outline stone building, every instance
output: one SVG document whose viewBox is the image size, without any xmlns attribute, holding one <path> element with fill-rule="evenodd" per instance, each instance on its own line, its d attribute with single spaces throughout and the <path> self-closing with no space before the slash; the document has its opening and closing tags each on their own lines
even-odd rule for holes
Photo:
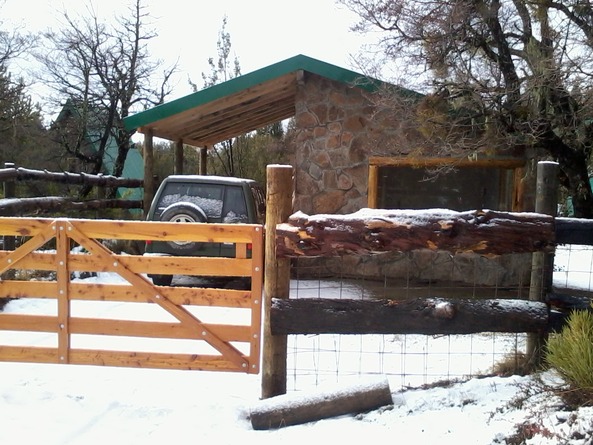
<svg viewBox="0 0 593 445">
<path fill-rule="evenodd" d="M 177 142 L 175 173 L 180 173 L 183 144 L 199 147 L 201 155 L 201 173 L 207 172 L 206 151 L 216 143 L 291 117 L 295 118 L 295 191 L 294 210 L 310 214 L 331 213 L 350 213 L 365 207 L 387 206 L 398 209 L 398 193 L 408 208 L 446 207 L 462 211 L 464 206 L 497 208 L 501 210 L 531 210 L 526 191 L 530 189 L 529 165 L 522 159 L 497 158 L 477 160 L 460 160 L 458 166 L 471 169 L 472 175 L 462 174 L 449 177 L 448 182 L 438 183 L 431 189 L 421 188 L 414 174 L 425 160 L 402 157 L 396 159 L 380 156 L 376 141 L 409 137 L 410 132 L 375 109 L 371 97 L 386 84 L 358 73 L 305 56 L 299 55 L 126 118 L 126 127 L 144 134 L 145 207 L 151 201 L 152 177 L 152 137 L 158 137 Z M 501 261 L 499 271 L 484 280 L 505 283 L 524 281 L 527 271 Z M 375 261 L 378 266 L 368 266 L 369 274 L 397 273 L 397 259 Z M 412 260 L 417 279 L 421 279 L 427 264 L 436 260 L 423 253 Z M 473 265 L 453 266 L 462 279 Z M 360 261 L 349 259 L 340 263 L 352 263 L 350 270 L 360 270 Z M 402 94 L 420 98 L 418 93 L 392 86 Z M 470 184 L 457 181 L 472 177 Z M 330 264 L 326 272 L 331 275 L 333 268 Z M 435 166 L 435 159 L 426 164 Z M 403 178 L 399 183 L 391 178 Z"/>
</svg>

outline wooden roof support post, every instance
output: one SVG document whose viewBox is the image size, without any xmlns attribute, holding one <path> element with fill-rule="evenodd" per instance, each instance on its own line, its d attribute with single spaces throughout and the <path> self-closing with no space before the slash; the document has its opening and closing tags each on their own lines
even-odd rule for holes
<svg viewBox="0 0 593 445">
<path fill-rule="evenodd" d="M 379 167 L 376 165 L 369 165 L 368 184 L 368 201 L 367 206 L 370 208 L 378 208 L 378 185 Z"/>
<path fill-rule="evenodd" d="M 269 398 L 286 393 L 287 379 L 287 335 L 271 335 L 270 317 L 272 298 L 288 299 L 290 286 L 290 259 L 286 258 L 278 259 L 276 255 L 276 226 L 281 223 L 286 222 L 292 211 L 293 181 L 293 167 L 288 165 L 267 165 L 267 196 L 265 248 L 264 306 L 262 370 L 262 398 Z"/>
<path fill-rule="evenodd" d="M 180 175 L 183 174 L 183 160 L 184 156 L 183 149 L 183 140 L 179 138 L 176 142 L 174 150 L 174 174 Z"/>
<path fill-rule="evenodd" d="M 537 166 L 536 200 L 535 207 L 535 212 L 555 216 L 557 211 L 558 176 L 559 163 L 551 162 L 539 162 Z M 532 256 L 532 263 L 529 294 L 529 301 L 546 301 L 546 295 L 552 290 L 554 253 L 534 252 Z M 531 369 L 537 369 L 542 365 L 547 333 L 536 333 L 528 335 L 527 342 L 527 354 L 528 364 Z"/>
<path fill-rule="evenodd" d="M 153 173 L 154 166 L 153 147 L 153 132 L 151 128 L 148 128 L 145 132 L 143 149 L 144 171 L 144 184 L 143 205 L 144 217 L 146 217 L 153 199 L 155 190 L 155 183 Z"/>
<path fill-rule="evenodd" d="M 199 148 L 199 169 L 198 173 L 201 175 L 206 175 L 207 173 L 207 152 L 208 148 L 209 147 L 205 146 Z"/>
</svg>

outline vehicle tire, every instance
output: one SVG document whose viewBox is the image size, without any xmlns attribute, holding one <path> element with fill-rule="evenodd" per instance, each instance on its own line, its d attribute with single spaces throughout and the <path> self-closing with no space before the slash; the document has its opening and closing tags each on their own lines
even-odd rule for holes
<svg viewBox="0 0 593 445">
<path fill-rule="evenodd" d="M 198 206 L 194 204 L 185 202 L 173 204 L 166 208 L 162 213 L 160 217 L 160 221 L 190 223 L 207 223 L 207 218 L 205 212 Z M 171 241 L 166 243 L 173 249 L 180 252 L 184 252 L 195 249 L 198 243 L 189 241 Z"/>
<path fill-rule="evenodd" d="M 151 275 L 150 277 L 152 278 L 153 284 L 160 286 L 170 286 L 172 282 L 173 276 L 174 275 L 162 275 L 158 274 L 160 275 Z"/>
</svg>

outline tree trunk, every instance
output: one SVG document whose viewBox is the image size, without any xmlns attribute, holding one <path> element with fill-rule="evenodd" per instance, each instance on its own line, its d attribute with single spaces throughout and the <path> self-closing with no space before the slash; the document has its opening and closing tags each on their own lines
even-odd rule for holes
<svg viewBox="0 0 593 445">
<path fill-rule="evenodd" d="M 489 300 L 459 299 L 426 298 L 425 299 L 389 300 L 311 299 L 273 299 L 270 317 L 272 335 L 299 334 L 419 334 L 427 335 L 450 334 L 468 334 L 484 332 L 504 332 L 508 333 L 541 332 L 547 330 L 549 321 L 548 307 L 545 303 L 520 300 L 493 299 Z"/>
</svg>

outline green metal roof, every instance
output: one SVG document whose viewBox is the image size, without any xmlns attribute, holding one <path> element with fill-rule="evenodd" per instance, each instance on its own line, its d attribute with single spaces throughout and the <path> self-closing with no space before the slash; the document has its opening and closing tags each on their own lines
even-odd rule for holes
<svg viewBox="0 0 593 445">
<path fill-rule="evenodd" d="M 210 145 L 284 119 L 294 115 L 295 97 L 297 81 L 297 72 L 302 71 L 313 73 L 332 80 L 353 85 L 371 91 L 377 88 L 382 82 L 359 73 L 302 55 L 293 57 L 194 93 L 130 116 L 124 120 L 127 129 L 145 132 L 150 128 L 155 136 L 171 140 L 181 140 L 185 143 L 198 146 Z"/>
</svg>

